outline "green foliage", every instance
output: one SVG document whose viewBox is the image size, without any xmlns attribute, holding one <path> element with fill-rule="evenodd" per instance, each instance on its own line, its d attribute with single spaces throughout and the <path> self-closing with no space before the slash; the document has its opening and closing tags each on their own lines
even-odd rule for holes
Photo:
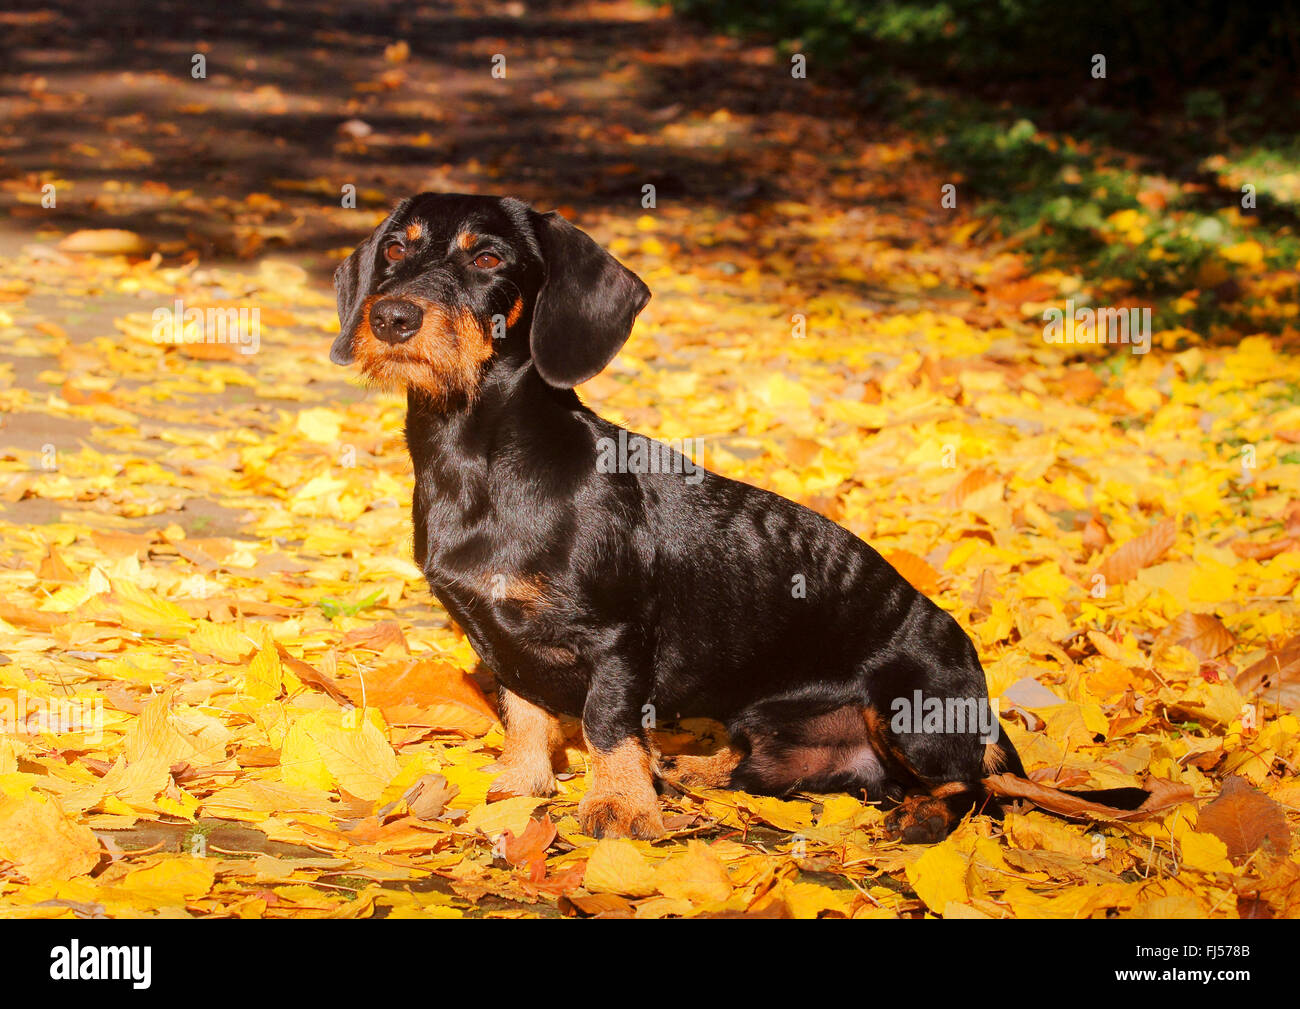
<svg viewBox="0 0 1300 1009">
<path fill-rule="evenodd" d="M 1255 187 L 1258 200 L 1284 223 L 1267 236 L 1261 269 L 1290 269 L 1300 258 L 1300 242 L 1290 224 L 1300 212 L 1300 144 L 1286 130 L 1293 103 L 1285 99 L 1300 63 L 1300 5 L 1295 0 L 1249 8 L 1211 0 L 1097 0 L 1084 6 L 1052 0 L 888 0 L 774 0 L 759 5 L 729 0 L 672 0 L 677 8 L 723 29 L 773 38 L 808 56 L 811 64 L 857 79 L 872 113 L 928 135 L 990 232 L 1012 237 L 1039 262 L 1098 278 L 1113 288 L 1155 302 L 1158 326 L 1180 325 L 1201 331 L 1250 318 L 1250 303 L 1239 300 L 1232 281 L 1248 268 L 1222 256 L 1224 248 L 1264 237 L 1256 219 L 1238 212 L 1243 182 Z M 1106 80 L 1091 77 L 1093 53 L 1106 56 Z"/>
<path fill-rule="evenodd" d="M 325 616 L 331 619 L 340 615 L 354 616 L 375 606 L 384 594 L 384 590 L 379 590 L 359 601 L 352 603 L 346 603 L 332 597 L 324 597 L 318 601 L 317 605 Z"/>
<path fill-rule="evenodd" d="M 1300 4 L 1289 0 L 1254 6 L 1217 0 L 1095 0 L 1084 5 L 1051 0 L 898 0 L 763 0 L 670 0 L 678 11 L 733 32 L 766 35 L 797 44 L 830 63 L 857 62 L 886 47 L 892 64 L 969 74 L 985 72 L 1012 79 L 1042 72 L 1060 74 L 1069 58 L 1088 60 L 1094 52 L 1103 54 L 1117 73 L 1173 82 L 1181 89 L 1196 87 L 1199 101 L 1212 100 L 1218 93 L 1206 90 L 1207 80 L 1224 81 L 1244 73 L 1252 82 L 1269 75 L 1282 84 L 1300 64 Z"/>
</svg>

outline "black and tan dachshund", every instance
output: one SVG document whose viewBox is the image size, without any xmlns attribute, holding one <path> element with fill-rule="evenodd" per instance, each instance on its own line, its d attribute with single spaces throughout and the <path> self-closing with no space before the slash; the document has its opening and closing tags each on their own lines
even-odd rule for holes
<svg viewBox="0 0 1300 1009">
<path fill-rule="evenodd" d="M 557 715 L 580 717 L 594 775 L 578 814 L 588 835 L 653 838 L 664 833 L 655 782 L 738 788 L 762 794 L 845 791 L 892 803 L 887 830 L 908 843 L 940 840 L 976 804 L 993 804 L 980 782 L 990 772 L 1025 773 L 1015 749 L 999 732 L 976 649 L 954 619 L 913 588 L 870 546 L 816 512 L 769 492 L 718 476 L 665 449 L 659 466 L 634 465 L 627 444 L 664 448 L 600 419 L 572 389 L 601 372 L 621 348 L 651 293 L 640 279 L 565 218 L 509 198 L 425 193 L 402 202 L 338 270 L 335 279 L 341 330 L 329 356 L 377 385 L 407 390 L 406 438 L 414 467 L 415 557 L 434 592 L 498 680 L 506 739 L 496 793 L 546 796 L 555 790 L 551 756 L 561 739 Z M 647 728 L 653 718 L 706 717 L 725 723 L 730 741 L 716 754 L 670 758 L 657 754 Z M 1085 793 L 1112 804 L 1135 806 L 1147 795 L 1139 789 Z M 607 465 L 614 444 L 623 465 Z"/>
</svg>

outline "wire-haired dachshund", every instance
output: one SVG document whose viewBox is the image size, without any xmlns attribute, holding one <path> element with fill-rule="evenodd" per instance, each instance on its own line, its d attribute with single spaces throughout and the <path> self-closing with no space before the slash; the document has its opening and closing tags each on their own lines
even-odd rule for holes
<svg viewBox="0 0 1300 1009">
<path fill-rule="evenodd" d="M 992 802 L 980 782 L 987 773 L 1025 773 L 1011 742 L 1000 735 L 975 647 L 953 618 L 916 590 L 867 544 L 823 516 L 780 496 L 712 474 L 664 447 L 604 421 L 582 403 L 573 388 L 601 372 L 623 345 L 651 294 L 641 279 L 557 213 L 539 213 L 513 198 L 426 193 L 403 201 L 335 273 L 340 330 L 329 357 L 338 365 L 355 365 L 373 385 L 407 390 L 406 438 L 414 467 L 415 557 L 434 592 L 497 678 L 506 737 L 496 793 L 542 796 L 555 791 L 551 755 L 562 740 L 557 715 L 579 716 L 594 773 L 578 817 L 588 835 L 652 838 L 664 833 L 655 778 L 678 784 L 737 788 L 763 794 L 846 791 L 894 804 L 886 830 L 907 842 L 939 841 L 975 805 Z M 711 756 L 663 757 L 646 730 L 659 718 L 707 717 L 726 724 L 729 743 Z M 610 466 L 610 447 L 645 446 L 663 465 L 639 465 L 623 448 Z M 1088 795 L 1135 806 L 1147 793 L 1132 788 Z"/>
</svg>

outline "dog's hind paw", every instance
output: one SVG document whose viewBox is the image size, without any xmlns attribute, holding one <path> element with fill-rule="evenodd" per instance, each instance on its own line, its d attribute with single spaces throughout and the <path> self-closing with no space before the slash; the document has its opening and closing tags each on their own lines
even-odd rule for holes
<svg viewBox="0 0 1300 1009">
<path fill-rule="evenodd" d="M 898 840 L 906 844 L 932 844 L 943 840 L 960 819 L 961 814 L 956 811 L 952 802 L 944 798 L 912 795 L 908 797 L 894 810 L 887 815 L 884 824 L 887 837 L 891 840 Z"/>
</svg>

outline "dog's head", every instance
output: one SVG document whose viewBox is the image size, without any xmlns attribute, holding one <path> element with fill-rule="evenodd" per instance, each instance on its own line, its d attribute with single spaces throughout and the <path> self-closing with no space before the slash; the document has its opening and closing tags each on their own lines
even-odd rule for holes
<svg viewBox="0 0 1300 1009">
<path fill-rule="evenodd" d="M 500 353 L 527 354 L 541 377 L 555 387 L 572 387 L 600 373 L 627 340 L 635 318 L 651 296 L 645 284 L 593 240 L 556 213 L 539 214 L 515 199 L 448 194 L 425 194 L 403 201 L 334 274 L 341 331 L 330 352 L 331 361 L 341 365 L 357 364 L 369 382 L 389 388 L 416 387 L 444 401 L 474 397 L 488 362 Z"/>
</svg>

